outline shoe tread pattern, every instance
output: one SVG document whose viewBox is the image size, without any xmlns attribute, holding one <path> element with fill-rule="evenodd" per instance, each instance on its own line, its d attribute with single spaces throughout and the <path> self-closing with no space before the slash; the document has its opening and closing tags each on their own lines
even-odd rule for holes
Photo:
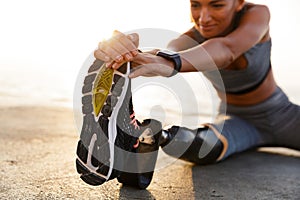
<svg viewBox="0 0 300 200">
<path fill-rule="evenodd" d="M 110 163 L 110 155 L 108 139 L 108 123 L 114 107 L 115 107 L 122 92 L 125 81 L 125 78 L 121 75 L 117 73 L 114 74 L 112 70 L 107 70 L 102 61 L 96 60 L 95 61 L 88 70 L 88 74 L 85 78 L 82 90 L 83 95 L 82 99 L 83 125 L 77 149 L 78 158 L 76 161 L 76 165 L 78 173 L 81 174 L 81 179 L 91 185 L 99 185 L 108 180 L 97 174 L 98 173 L 105 176 L 108 174 Z M 132 149 L 127 144 L 133 145 L 135 138 L 134 139 L 129 135 L 134 131 L 129 126 L 130 121 L 129 114 L 129 104 L 128 95 L 131 96 L 131 91 L 127 90 L 125 99 L 121 106 L 117 120 L 117 127 L 118 133 L 115 142 L 115 146 L 127 151 Z M 97 139 L 91 152 L 91 163 L 93 167 L 93 170 L 89 169 L 87 163 L 89 151 L 88 150 L 94 133 L 96 133 Z M 119 170 L 114 170 L 109 178 L 112 179 L 120 174 Z M 115 155 L 114 161 L 124 160 L 123 156 L 116 154 Z M 123 65 L 120 71 L 122 74 L 126 73 L 126 65 Z M 126 119 L 124 123 L 120 123 L 120 119 Z M 103 95 L 103 90 L 106 93 Z"/>
</svg>

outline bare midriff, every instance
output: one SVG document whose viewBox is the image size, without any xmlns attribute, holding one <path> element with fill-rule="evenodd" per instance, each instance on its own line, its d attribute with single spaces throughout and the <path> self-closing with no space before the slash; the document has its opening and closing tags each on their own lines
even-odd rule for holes
<svg viewBox="0 0 300 200">
<path fill-rule="evenodd" d="M 269 98 L 274 92 L 276 88 L 276 83 L 273 76 L 272 69 L 270 69 L 266 77 L 262 83 L 255 89 L 247 93 L 243 94 L 230 94 L 219 91 L 218 92 L 219 97 L 228 104 L 239 106 L 249 106 L 261 103 L 262 102 Z"/>
</svg>

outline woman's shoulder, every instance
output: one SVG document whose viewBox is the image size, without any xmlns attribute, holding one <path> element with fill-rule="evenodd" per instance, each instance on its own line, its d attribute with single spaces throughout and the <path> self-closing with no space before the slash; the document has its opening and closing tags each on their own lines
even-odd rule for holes
<svg viewBox="0 0 300 200">
<path fill-rule="evenodd" d="M 244 7 L 244 9 L 249 10 L 247 9 L 258 8 L 268 9 L 268 6 L 264 4 L 260 4 L 248 2 L 245 2 Z"/>
<path fill-rule="evenodd" d="M 270 18 L 270 11 L 268 6 L 263 4 L 259 4 L 251 3 L 246 2 L 242 10 L 242 13 L 240 14 L 244 15 L 248 13 L 255 14 L 259 14 L 261 16 L 265 16 L 266 18 Z"/>
<path fill-rule="evenodd" d="M 265 20 L 269 22 L 270 18 L 270 11 L 267 5 L 251 3 L 250 2 L 246 2 L 244 6 L 244 7 L 240 13 L 239 20 L 240 21 L 243 17 L 245 15 L 246 21 L 250 19 L 248 18 L 252 18 L 248 16 L 257 17 L 258 15 L 260 16 L 256 19 L 261 19 L 258 21 L 263 21 Z M 265 34 L 262 38 L 259 43 L 265 42 L 269 40 L 270 40 L 269 30 L 267 30 Z"/>
<path fill-rule="evenodd" d="M 235 28 L 237 27 L 241 19 L 246 15 L 246 16 L 250 14 L 254 14 L 256 13 L 263 14 L 265 17 L 270 18 L 270 13 L 269 9 L 267 5 L 251 3 L 246 1 L 243 7 L 237 14 L 235 20 Z"/>
</svg>

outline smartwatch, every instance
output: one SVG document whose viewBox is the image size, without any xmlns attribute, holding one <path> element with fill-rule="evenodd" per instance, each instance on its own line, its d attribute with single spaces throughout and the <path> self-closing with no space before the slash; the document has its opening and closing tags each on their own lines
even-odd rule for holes
<svg viewBox="0 0 300 200">
<path fill-rule="evenodd" d="M 158 56 L 160 56 L 168 60 L 173 61 L 174 65 L 174 69 L 172 73 L 169 77 L 171 77 L 175 75 L 179 72 L 180 72 L 182 64 L 180 56 L 178 53 L 168 50 L 160 50 L 155 54 Z"/>
</svg>

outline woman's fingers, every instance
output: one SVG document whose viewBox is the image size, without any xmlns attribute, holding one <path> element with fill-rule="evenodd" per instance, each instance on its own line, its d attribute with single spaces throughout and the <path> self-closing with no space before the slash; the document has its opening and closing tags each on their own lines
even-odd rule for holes
<svg viewBox="0 0 300 200">
<path fill-rule="evenodd" d="M 134 44 L 137 43 L 138 45 L 138 38 L 137 34 L 132 34 L 126 35 L 116 30 L 115 29 L 113 36 L 112 40 L 111 38 L 112 46 L 116 49 L 114 50 L 118 51 L 121 55 L 130 54 L 133 52 L 137 51 L 137 45 Z M 120 46 L 116 46 L 112 44 L 116 44 L 117 42 L 119 45 Z M 133 53 L 132 56 L 135 56 Z M 125 53 L 124 51 L 125 48 Z"/>
<path fill-rule="evenodd" d="M 111 47 L 111 45 L 106 41 L 102 41 L 104 42 L 99 43 L 98 48 L 95 52 L 94 55 L 95 53 L 96 58 L 101 59 L 101 57 L 105 56 L 110 58 L 110 60 L 113 60 L 117 62 L 122 62 L 123 59 L 122 54 L 119 53 L 115 48 Z M 100 57 L 97 57 L 98 56 Z"/>
<path fill-rule="evenodd" d="M 114 31 L 113 36 L 112 38 L 106 41 L 99 42 L 98 49 L 94 52 L 94 56 L 98 59 L 108 62 L 115 61 L 113 62 L 120 63 L 127 62 L 132 60 L 132 58 L 138 54 L 137 46 L 139 42 L 139 38 L 138 34 L 134 33 L 126 35 L 118 31 Z M 112 66 L 111 62 L 109 66 Z"/>
<path fill-rule="evenodd" d="M 94 57 L 97 59 L 101 60 L 105 62 L 110 62 L 111 60 L 112 59 L 103 52 L 97 49 L 97 50 L 94 51 Z"/>
<path fill-rule="evenodd" d="M 139 43 L 139 35 L 136 33 L 133 33 L 129 34 L 129 36 L 132 42 L 138 47 Z"/>
<path fill-rule="evenodd" d="M 136 54 L 138 52 L 137 48 L 139 45 L 139 35 L 136 33 L 130 33 L 132 34 L 128 34 L 127 37 L 134 45 L 135 49 L 132 51 L 136 51 Z"/>
</svg>

